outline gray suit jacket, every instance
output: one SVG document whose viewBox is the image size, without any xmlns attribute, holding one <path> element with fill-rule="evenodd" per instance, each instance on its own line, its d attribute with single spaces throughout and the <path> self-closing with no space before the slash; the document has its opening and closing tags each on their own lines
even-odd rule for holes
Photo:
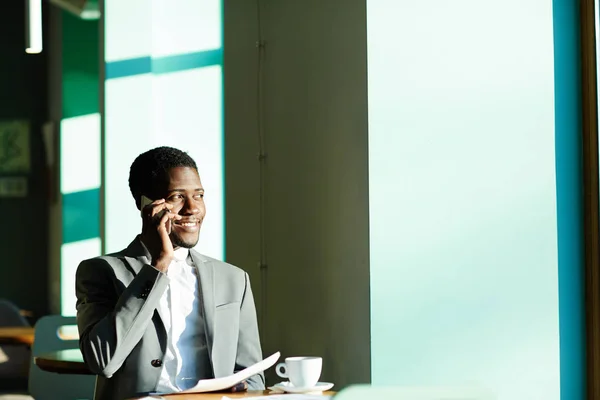
<svg viewBox="0 0 600 400">
<path fill-rule="evenodd" d="M 154 391 L 157 386 L 167 345 L 167 334 L 157 310 L 160 299 L 167 289 L 169 278 L 150 265 L 147 254 L 138 237 L 124 250 L 118 253 L 86 260 L 79 265 L 76 276 L 77 320 L 80 337 L 80 347 L 87 365 L 97 376 L 95 400 L 116 400 L 128 398 Z M 231 265 L 202 255 L 191 249 L 191 255 L 198 272 L 208 350 L 214 377 L 227 376 L 262 359 L 255 307 L 248 275 L 240 269 Z M 264 389 L 264 375 L 253 376 L 248 382 L 249 388 L 256 390 Z"/>
</svg>

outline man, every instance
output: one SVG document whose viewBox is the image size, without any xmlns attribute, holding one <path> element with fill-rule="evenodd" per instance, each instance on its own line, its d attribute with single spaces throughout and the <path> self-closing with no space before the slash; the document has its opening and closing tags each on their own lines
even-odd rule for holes
<svg viewBox="0 0 600 400">
<path fill-rule="evenodd" d="M 205 215 L 204 192 L 194 160 L 184 152 L 170 147 L 159 147 L 138 156 L 131 166 L 129 180 L 130 189 L 142 217 L 142 232 L 124 251 L 83 261 L 78 268 L 76 277 L 77 319 L 80 336 L 80 347 L 87 365 L 97 376 L 95 400 L 118 400 L 152 392 L 169 393 L 193 387 L 199 379 L 227 376 L 262 359 L 254 302 L 248 275 L 236 267 L 202 255 L 192 249 L 198 241 L 200 228 Z M 260 373 L 236 389 L 264 389 L 264 377 Z"/>
</svg>

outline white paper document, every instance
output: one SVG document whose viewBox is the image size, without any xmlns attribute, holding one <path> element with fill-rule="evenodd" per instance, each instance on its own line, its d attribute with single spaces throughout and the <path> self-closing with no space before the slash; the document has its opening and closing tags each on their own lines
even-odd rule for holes
<svg viewBox="0 0 600 400">
<path fill-rule="evenodd" d="M 218 378 L 201 380 L 192 388 L 178 393 L 184 394 L 185 393 L 198 393 L 219 391 L 227 389 L 273 366 L 280 359 L 280 352 L 277 352 L 272 355 L 257 363 L 229 376 Z"/>
</svg>

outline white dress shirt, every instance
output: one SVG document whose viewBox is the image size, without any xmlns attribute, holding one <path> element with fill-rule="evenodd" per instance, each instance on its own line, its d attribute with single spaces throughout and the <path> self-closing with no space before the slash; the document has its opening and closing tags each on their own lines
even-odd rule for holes
<svg viewBox="0 0 600 400">
<path fill-rule="evenodd" d="M 174 258 L 166 273 L 170 280 L 169 286 L 160 301 L 158 311 L 164 324 L 168 337 L 168 341 L 158 385 L 156 390 L 160 393 L 168 393 L 181 391 L 193 387 L 201 379 L 209 378 L 212 374 L 208 354 L 204 325 L 202 303 L 197 272 L 189 255 L 189 250 L 185 248 L 175 250 Z"/>
</svg>

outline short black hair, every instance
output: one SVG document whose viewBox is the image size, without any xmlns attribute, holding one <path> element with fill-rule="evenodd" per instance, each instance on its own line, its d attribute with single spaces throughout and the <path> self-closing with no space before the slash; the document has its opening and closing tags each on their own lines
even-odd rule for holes
<svg viewBox="0 0 600 400">
<path fill-rule="evenodd" d="M 182 167 L 189 167 L 197 170 L 197 166 L 194 160 L 185 152 L 171 147 L 161 146 L 142 153 L 135 159 L 130 168 L 129 181 L 130 190 L 135 200 L 138 210 L 141 206 L 141 196 L 145 195 L 154 200 L 158 192 L 168 179 L 168 171 L 173 168 Z"/>
</svg>

